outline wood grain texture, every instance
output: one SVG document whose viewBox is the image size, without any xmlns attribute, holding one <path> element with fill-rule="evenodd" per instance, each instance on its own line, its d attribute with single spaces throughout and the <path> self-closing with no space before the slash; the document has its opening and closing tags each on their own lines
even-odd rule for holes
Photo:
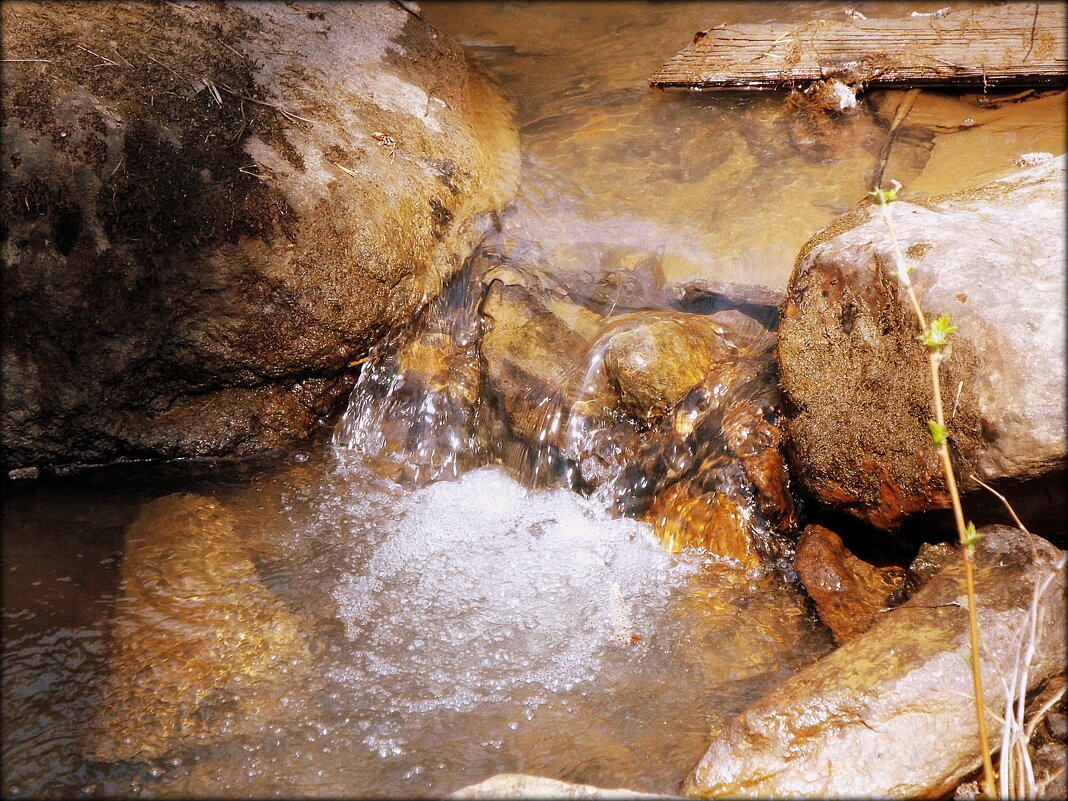
<svg viewBox="0 0 1068 801">
<path fill-rule="evenodd" d="M 1066 4 L 1059 2 L 1011 3 L 985 8 L 946 12 L 943 16 L 818 20 L 803 24 L 723 25 L 699 33 L 694 42 L 671 59 L 649 80 L 653 86 L 698 89 L 779 89 L 831 76 L 872 87 L 963 86 L 1062 86 L 1068 83 Z"/>
</svg>

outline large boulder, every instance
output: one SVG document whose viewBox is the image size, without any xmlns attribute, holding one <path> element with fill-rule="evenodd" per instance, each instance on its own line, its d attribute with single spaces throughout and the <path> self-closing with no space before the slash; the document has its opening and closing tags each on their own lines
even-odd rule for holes
<svg viewBox="0 0 1068 801">
<path fill-rule="evenodd" d="M 319 417 L 332 411 L 354 380 L 350 366 L 388 326 L 404 319 L 458 267 L 516 185 L 518 144 L 510 107 L 457 43 L 397 3 L 310 3 L 298 4 L 5 3 L 3 94 L 3 447 L 6 467 L 105 460 L 125 456 L 187 456 L 253 452 L 308 434 Z"/>
<path fill-rule="evenodd" d="M 970 671 L 964 566 L 959 554 L 906 603 L 885 614 L 874 627 L 784 682 L 737 717 L 712 743 L 682 788 L 687 795 L 706 797 L 804 797 L 827 798 L 882 797 L 943 798 L 981 762 Z M 1026 674 L 1028 690 L 1037 691 L 1062 679 L 1065 669 L 1065 553 L 1043 540 L 1005 526 L 987 526 L 979 531 L 985 536 L 976 547 L 975 575 L 984 695 L 990 732 L 1005 709 L 1005 683 L 1011 680 L 1030 641 L 1032 603 L 1037 591 L 1032 660 Z"/>
<path fill-rule="evenodd" d="M 1065 378 L 1065 160 L 1063 155 L 968 192 L 931 199 L 922 206 L 898 200 L 890 206 L 896 233 L 914 271 L 911 277 L 928 318 L 947 313 L 958 328 L 942 367 L 942 389 L 952 447 L 965 488 L 975 485 L 967 477 L 1031 479 L 1064 468 L 1066 457 L 1064 390 Z M 926 350 L 916 339 L 917 323 L 895 278 L 890 237 L 877 208 L 865 206 L 838 220 L 806 246 L 795 267 L 783 305 L 777 345 L 782 387 L 788 400 L 787 445 L 797 481 L 815 498 L 850 512 L 879 527 L 892 527 L 912 511 L 949 506 L 945 483 L 926 423 L 934 416 Z"/>
</svg>

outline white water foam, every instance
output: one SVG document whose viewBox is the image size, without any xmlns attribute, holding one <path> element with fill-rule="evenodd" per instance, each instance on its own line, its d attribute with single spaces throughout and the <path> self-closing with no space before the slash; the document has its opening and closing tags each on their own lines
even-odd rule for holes
<svg viewBox="0 0 1068 801">
<path fill-rule="evenodd" d="M 631 634 L 648 638 L 656 631 L 656 622 L 696 565 L 664 552 L 647 525 L 631 519 L 613 519 L 588 500 L 566 489 L 528 491 L 498 468 L 488 467 L 467 473 L 458 481 L 437 483 L 413 493 L 395 531 L 382 540 L 361 572 L 345 575 L 333 591 L 354 652 L 344 667 L 337 668 L 333 678 L 350 685 L 376 706 L 406 713 L 445 709 L 464 710 L 483 703 L 507 700 L 533 708 L 549 696 L 595 678 L 610 648 L 631 648 Z"/>
</svg>

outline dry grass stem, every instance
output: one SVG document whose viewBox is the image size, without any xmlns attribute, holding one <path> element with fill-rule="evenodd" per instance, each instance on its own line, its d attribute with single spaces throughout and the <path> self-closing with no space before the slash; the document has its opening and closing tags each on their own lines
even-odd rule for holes
<svg viewBox="0 0 1068 801">
<path fill-rule="evenodd" d="M 226 92 L 234 96 L 252 103 L 273 109 L 292 121 L 298 121 L 313 125 L 317 124 L 316 121 L 296 115 L 275 104 L 250 97 L 234 90 L 224 84 L 217 84 Z"/>
<path fill-rule="evenodd" d="M 975 710 L 983 768 L 983 791 L 992 798 L 996 792 L 995 775 L 987 731 L 979 646 L 979 634 L 974 573 L 974 543 L 966 526 L 945 431 L 945 418 L 940 386 L 939 369 L 943 354 L 940 347 L 932 347 L 931 329 L 924 314 L 909 275 L 910 269 L 898 239 L 892 219 L 890 202 L 901 185 L 893 181 L 895 188 L 890 192 L 874 191 L 892 245 L 897 277 L 905 288 L 923 339 L 928 342 L 928 356 L 936 424 L 942 436 L 936 439 L 936 446 L 950 497 L 963 556 L 969 625 L 970 665 L 973 682 Z"/>
<path fill-rule="evenodd" d="M 118 63 L 87 48 L 79 44 L 75 46 L 101 60 L 103 62 L 92 67 L 96 68 L 104 66 L 118 66 Z"/>
<path fill-rule="evenodd" d="M 1034 798 L 1038 792 L 1028 747 L 1030 738 L 1038 722 L 1064 692 L 1064 687 L 1037 710 L 1029 725 L 1026 720 L 1026 707 L 1029 673 L 1035 655 L 1038 629 L 1043 619 L 1043 610 L 1039 605 L 1039 601 L 1064 565 L 1068 555 L 1063 555 L 1040 582 L 1036 580 L 1028 613 L 1016 652 L 1011 680 L 1007 682 L 1002 678 L 1005 694 L 1005 712 L 1002 724 L 999 788 L 1001 798 Z"/>
<path fill-rule="evenodd" d="M 335 162 L 330 162 L 336 167 L 343 172 L 353 177 L 359 177 L 356 172 Z"/>
</svg>

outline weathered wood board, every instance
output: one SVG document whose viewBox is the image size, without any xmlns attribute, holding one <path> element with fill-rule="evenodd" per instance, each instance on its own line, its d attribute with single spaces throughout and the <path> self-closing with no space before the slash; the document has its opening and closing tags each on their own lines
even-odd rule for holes
<svg viewBox="0 0 1068 801">
<path fill-rule="evenodd" d="M 1066 21 L 1068 4 L 1062 2 L 1012 3 L 956 11 L 951 8 L 926 16 L 851 18 L 843 11 L 840 19 L 822 19 L 803 24 L 757 24 L 721 25 L 697 34 L 694 43 L 677 54 L 650 79 L 652 86 L 696 89 L 780 89 L 832 76 L 871 87 L 955 86 L 959 87 L 1062 86 L 1068 83 L 1068 67 Z"/>
</svg>

